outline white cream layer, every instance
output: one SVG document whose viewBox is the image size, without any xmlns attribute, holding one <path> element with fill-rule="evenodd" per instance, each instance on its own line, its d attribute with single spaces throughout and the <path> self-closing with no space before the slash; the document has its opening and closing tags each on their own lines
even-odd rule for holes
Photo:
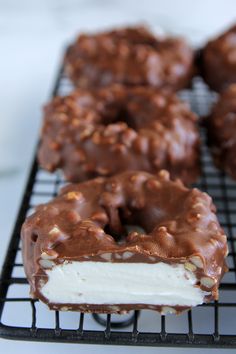
<svg viewBox="0 0 236 354">
<path fill-rule="evenodd" d="M 46 270 L 48 277 L 47 283 L 42 286 L 41 293 L 52 303 L 61 303 L 78 304 L 82 303 L 91 304 L 136 304 L 193 306 L 203 303 L 204 296 L 208 293 L 202 291 L 199 287 L 193 286 L 197 283 L 194 273 L 186 270 L 182 264 L 174 265 L 169 265 L 162 262 L 153 264 L 141 263 L 121 263 L 99 262 L 74 262 L 66 262 L 60 265 L 56 265 L 51 269 Z"/>
</svg>

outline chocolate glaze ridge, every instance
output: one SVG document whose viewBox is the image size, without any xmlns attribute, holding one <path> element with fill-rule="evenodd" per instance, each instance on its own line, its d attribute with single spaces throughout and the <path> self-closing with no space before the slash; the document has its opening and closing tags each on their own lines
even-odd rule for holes
<svg viewBox="0 0 236 354">
<path fill-rule="evenodd" d="M 67 73 L 77 87 L 90 87 L 106 86 L 115 83 L 131 86 L 137 85 L 152 86 L 159 88 L 167 88 L 171 90 L 178 90 L 188 86 L 193 75 L 194 71 L 194 52 L 182 38 L 163 37 L 154 35 L 146 27 L 129 27 L 96 34 L 81 34 L 70 47 L 65 57 L 65 65 Z"/>
<path fill-rule="evenodd" d="M 215 208 L 209 195 L 197 189 L 188 189 L 179 181 L 170 181 L 168 172 L 163 170 L 156 176 L 144 172 L 130 171 L 108 178 L 99 178 L 78 184 L 70 184 L 62 189 L 60 195 L 47 204 L 38 206 L 36 212 L 27 218 L 22 228 L 23 260 L 26 274 L 31 286 L 31 295 L 47 303 L 47 299 L 42 296 L 40 288 L 47 280 L 45 269 L 64 262 L 78 261 L 121 262 L 138 262 L 151 263 L 164 262 L 170 264 L 182 264 L 193 272 L 198 280 L 197 286 L 211 293 L 203 300 L 207 302 L 218 297 L 218 288 L 220 280 L 226 270 L 225 259 L 228 251 L 226 237 L 218 222 L 215 212 Z M 117 311 L 110 309 L 109 304 L 101 307 L 101 312 L 118 312 L 137 308 L 136 304 L 118 306 Z M 141 233 L 131 231 L 124 237 L 124 224 L 138 225 L 146 231 Z M 72 310 L 93 311 L 92 305 L 79 305 L 69 306 Z M 50 308 L 61 308 L 64 304 L 50 304 Z M 140 304 L 141 308 L 152 308 L 147 304 Z"/>
<path fill-rule="evenodd" d="M 114 85 L 110 87 L 92 90 L 78 89 L 66 97 L 57 97 L 47 104 L 44 111 L 44 119 L 38 156 L 40 164 L 45 170 L 52 171 L 61 168 L 67 180 L 75 182 L 79 182 L 98 176 L 110 176 L 128 169 L 133 170 L 143 170 L 148 172 L 155 173 L 163 168 L 169 170 L 173 178 L 180 178 L 187 184 L 194 182 L 200 174 L 199 133 L 196 124 L 196 115 L 190 111 L 187 104 L 183 102 L 174 94 L 162 91 L 149 87 L 142 87 L 128 88 L 118 85 Z"/>
<path fill-rule="evenodd" d="M 236 24 L 219 36 L 211 40 L 206 44 L 201 53 L 201 59 L 200 64 L 202 75 L 207 84 L 214 90 L 219 92 L 227 88 L 231 84 L 236 82 Z"/>
<path fill-rule="evenodd" d="M 208 144 L 212 153 L 213 158 L 215 163 L 217 167 L 225 171 L 234 179 L 236 179 L 236 134 L 235 136 L 236 128 L 236 84 L 232 84 L 219 96 L 218 100 L 214 106 L 211 115 L 205 119 L 205 124 L 207 128 L 208 140 Z"/>
</svg>

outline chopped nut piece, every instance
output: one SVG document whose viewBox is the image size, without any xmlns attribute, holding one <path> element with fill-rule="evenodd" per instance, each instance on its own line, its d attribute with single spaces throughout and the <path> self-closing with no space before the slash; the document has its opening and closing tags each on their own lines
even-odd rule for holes
<svg viewBox="0 0 236 354">
<path fill-rule="evenodd" d="M 69 307 L 63 306 L 61 308 L 60 306 L 60 311 L 68 311 L 69 309 Z"/>
<path fill-rule="evenodd" d="M 186 262 L 184 265 L 185 269 L 192 272 L 196 271 L 197 267 L 193 264 L 189 262 Z"/>
<path fill-rule="evenodd" d="M 192 256 L 190 259 L 190 260 L 195 266 L 199 268 L 203 268 L 204 266 L 202 260 L 199 256 Z"/>
<path fill-rule="evenodd" d="M 160 226 L 158 229 L 158 231 L 162 232 L 166 232 L 167 234 L 167 228 L 164 226 Z"/>
<path fill-rule="evenodd" d="M 110 172 L 108 168 L 99 167 L 98 166 L 96 170 L 100 175 L 104 176 L 108 175 Z"/>
<path fill-rule="evenodd" d="M 189 224 L 192 224 L 196 222 L 196 220 L 200 220 L 201 218 L 201 214 L 199 213 L 194 213 L 190 212 L 187 216 L 187 217 L 186 219 Z"/>
<path fill-rule="evenodd" d="M 56 251 L 52 250 L 48 250 L 43 252 L 42 251 L 41 258 L 41 259 L 50 260 L 57 258 L 58 254 Z"/>
<path fill-rule="evenodd" d="M 202 285 L 208 288 L 212 288 L 215 284 L 216 280 L 215 282 L 215 279 L 208 277 L 202 277 L 200 281 Z"/>
<path fill-rule="evenodd" d="M 164 170 L 161 170 L 158 174 L 159 178 L 160 176 L 162 180 L 168 181 L 170 179 L 170 175 L 168 171 Z"/>
<path fill-rule="evenodd" d="M 104 253 L 100 255 L 101 258 L 108 261 L 111 261 L 112 255 L 111 253 Z"/>
<path fill-rule="evenodd" d="M 131 258 L 133 255 L 133 254 L 134 253 L 127 251 L 123 253 L 122 258 L 125 259 Z"/>
<path fill-rule="evenodd" d="M 39 259 L 39 264 L 44 268 L 52 268 L 54 264 L 55 263 L 50 260 L 46 259 L 41 259 L 40 261 Z"/>
<path fill-rule="evenodd" d="M 92 135 L 94 129 L 91 127 L 89 128 L 84 129 L 84 130 L 81 132 L 80 137 L 83 141 L 84 140 Z"/>
<path fill-rule="evenodd" d="M 81 192 L 73 191 L 71 192 L 69 192 L 66 194 L 66 198 L 69 200 L 79 200 L 83 197 Z"/>
<path fill-rule="evenodd" d="M 161 310 L 161 314 L 163 315 L 172 314 L 176 314 L 176 310 L 174 308 L 167 306 L 163 306 Z"/>
<path fill-rule="evenodd" d="M 56 226 L 55 226 L 49 231 L 49 235 L 53 235 L 58 234 L 61 232 L 59 228 Z"/>
</svg>

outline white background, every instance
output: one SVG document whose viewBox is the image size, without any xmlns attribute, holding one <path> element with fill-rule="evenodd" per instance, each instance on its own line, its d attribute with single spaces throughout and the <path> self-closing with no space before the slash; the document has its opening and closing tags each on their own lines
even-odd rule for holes
<svg viewBox="0 0 236 354">
<path fill-rule="evenodd" d="M 128 24 L 140 22 L 151 24 L 154 29 L 162 28 L 165 32 L 185 35 L 195 46 L 199 46 L 209 37 L 219 32 L 236 20 L 236 0 L 200 0 L 196 1 L 182 0 L 166 0 L 162 1 L 148 0 L 143 1 L 133 0 L 50 0 L 35 1 L 31 0 L 0 0 L 0 236 L 0 263 L 1 265 L 13 225 L 31 160 L 36 143 L 40 124 L 42 104 L 48 99 L 53 82 L 63 49 L 79 30 L 95 30 L 121 24 Z M 31 351 L 35 354 L 43 352 L 52 353 L 108 353 L 112 352 L 117 353 L 197 353 L 200 349 L 174 349 L 154 348 L 108 347 L 80 345 L 14 342 L 0 339 L 0 353 L 23 353 Z M 212 353 L 212 350 L 201 349 L 201 353 Z M 227 350 L 214 350 L 214 353 L 223 353 Z"/>
</svg>

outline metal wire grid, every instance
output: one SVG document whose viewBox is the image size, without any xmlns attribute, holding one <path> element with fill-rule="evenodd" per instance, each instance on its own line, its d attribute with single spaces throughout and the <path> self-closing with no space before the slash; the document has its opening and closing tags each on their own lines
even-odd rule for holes
<svg viewBox="0 0 236 354">
<path fill-rule="evenodd" d="M 32 213 L 34 206 L 50 199 L 57 194 L 59 188 L 65 183 L 60 173 L 49 174 L 40 169 L 35 158 L 31 169 L 20 209 L 4 263 L 0 285 L 0 336 L 4 338 L 41 341 L 68 342 L 99 344 L 138 345 L 149 346 L 194 346 L 217 347 L 236 347 L 236 254 L 235 250 L 236 244 L 234 235 L 236 230 L 236 184 L 222 173 L 215 169 L 204 141 L 205 135 L 203 129 L 202 134 L 203 143 L 202 148 L 202 176 L 196 186 L 210 194 L 218 208 L 218 217 L 228 236 L 230 252 L 228 258 L 229 271 L 225 276 L 220 288 L 220 300 L 199 306 L 188 312 L 178 316 L 162 316 L 153 311 L 135 311 L 128 319 L 126 315 L 114 315 L 92 316 L 88 314 L 67 312 L 49 311 L 44 304 L 30 298 L 28 294 L 29 287 L 25 278 L 21 257 L 20 228 L 26 216 Z M 195 78 L 192 89 L 183 91 L 180 96 L 189 102 L 193 110 L 202 116 L 207 114 L 212 103 L 215 99 L 215 95 L 209 91 L 200 78 Z M 52 95 L 65 94 L 71 90 L 70 84 L 64 75 L 62 67 L 58 75 Z M 100 325 L 105 323 L 105 327 Z"/>
</svg>

